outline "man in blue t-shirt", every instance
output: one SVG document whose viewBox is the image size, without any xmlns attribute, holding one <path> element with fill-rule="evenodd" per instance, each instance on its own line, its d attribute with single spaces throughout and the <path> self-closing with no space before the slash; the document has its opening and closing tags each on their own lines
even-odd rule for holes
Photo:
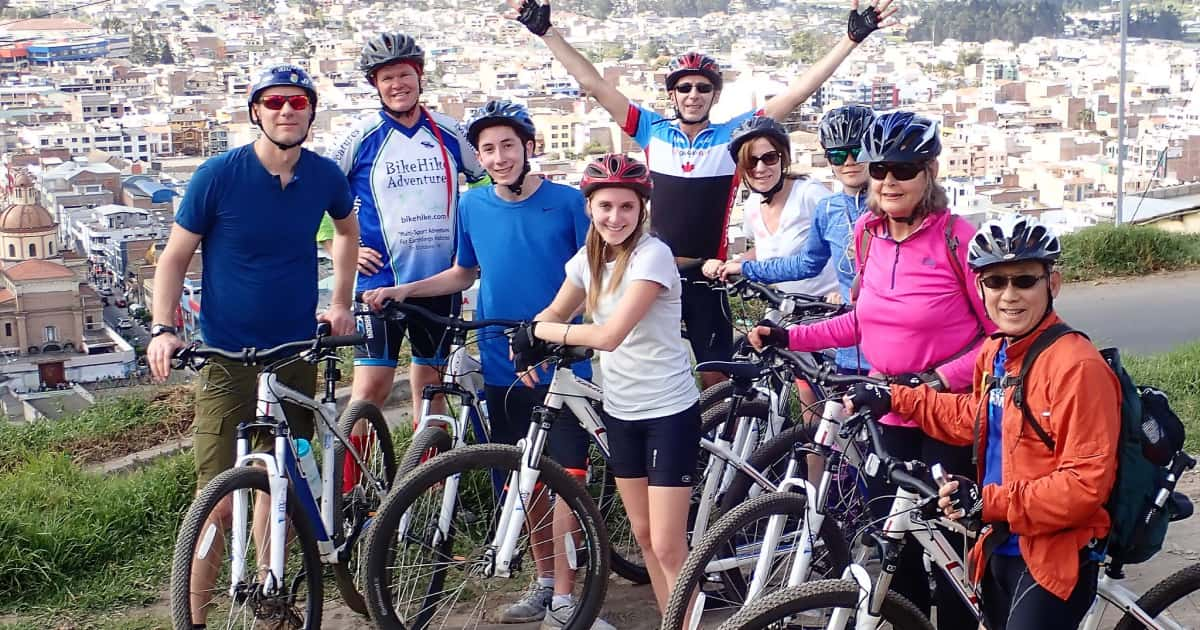
<svg viewBox="0 0 1200 630">
<path fill-rule="evenodd" d="M 671 60 L 665 86 L 675 114 L 672 118 L 633 104 L 550 24 L 550 5 L 537 0 L 506 0 L 516 13 L 515 18 L 543 40 L 554 56 L 579 83 L 646 152 L 653 185 L 650 216 L 654 233 L 670 246 L 678 264 L 694 264 L 706 259 L 724 259 L 729 216 L 736 192 L 735 164 L 727 149 L 733 129 L 756 112 L 751 110 L 722 123 L 710 122 L 709 114 L 721 95 L 724 81 L 717 61 L 701 53 L 689 52 Z M 889 0 L 859 9 L 859 0 L 853 0 L 846 35 L 824 56 L 763 105 L 762 115 L 781 121 L 821 86 L 845 59 L 869 34 L 888 23 L 883 22 L 896 11 Z M 732 328 L 726 296 L 702 283 L 684 282 L 682 315 L 697 362 L 729 359 L 732 352 Z M 705 388 L 724 378 L 714 372 L 700 374 Z M 702 280 L 701 269 L 685 272 L 687 280 Z M 718 270 L 715 266 L 703 274 L 715 279 Z"/>
<path fill-rule="evenodd" d="M 350 309 L 358 235 L 346 178 L 332 161 L 301 148 L 314 118 L 317 96 L 311 79 L 302 68 L 284 64 L 266 69 L 252 86 L 248 103 L 250 119 L 262 129 L 258 140 L 209 159 L 193 174 L 156 272 L 151 337 L 146 356 L 153 376 L 160 381 L 169 375 L 171 355 L 184 345 L 174 325 L 186 270 L 197 247 L 202 245 L 203 272 L 202 335 L 206 344 L 233 352 L 249 347 L 264 348 L 313 337 L 318 319 L 330 322 L 334 334 L 353 334 L 354 324 Z M 196 395 L 194 451 L 198 490 L 234 463 L 237 424 L 255 415 L 257 367 L 213 357 L 201 370 Z M 313 236 L 325 213 L 333 217 L 335 286 L 331 308 L 318 317 L 317 258 Z M 300 360 L 276 371 L 282 383 L 310 395 L 315 391 L 316 366 Z M 207 614 L 205 581 L 211 586 L 213 577 L 199 561 L 193 565 L 192 602 L 193 625 L 204 625 Z M 314 430 L 311 413 L 287 402 L 283 406 L 293 434 L 311 439 Z M 214 512 L 214 519 L 228 519 L 228 505 Z M 219 561 L 223 553 L 219 547 L 208 556 Z"/>
<path fill-rule="evenodd" d="M 459 208 L 456 262 L 450 269 L 424 280 L 365 292 L 362 299 L 378 310 L 387 299 L 400 300 L 453 293 L 467 289 L 480 277 L 477 317 L 531 321 L 554 297 L 565 278 L 565 265 L 583 246 L 589 225 L 583 195 L 577 190 L 530 174 L 528 159 L 534 147 L 535 127 L 525 107 L 504 100 L 488 102 L 469 123 L 467 135 L 494 185 L 472 189 L 464 193 Z M 492 442 L 514 444 L 526 435 L 533 408 L 543 402 L 548 387 L 526 388 L 518 380 L 516 368 L 509 356 L 508 338 L 498 329 L 478 334 Z M 548 528 L 539 528 L 531 537 L 540 578 L 524 598 L 500 612 L 501 622 L 522 623 L 544 619 L 554 593 L 566 597 L 573 591 L 574 573 L 566 564 L 555 566 L 555 557 L 547 553 Z M 586 475 L 589 436 L 576 422 L 554 423 L 547 447 L 548 455 L 578 478 Z M 575 373 L 590 378 L 592 366 L 585 361 L 575 365 Z M 559 518 L 555 517 L 555 540 L 562 540 Z M 530 511 L 535 522 L 542 520 L 534 506 Z"/>
</svg>

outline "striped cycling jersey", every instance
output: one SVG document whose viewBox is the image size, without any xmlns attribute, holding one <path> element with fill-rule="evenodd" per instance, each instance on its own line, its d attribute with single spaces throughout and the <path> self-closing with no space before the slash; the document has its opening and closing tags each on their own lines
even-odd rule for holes
<svg viewBox="0 0 1200 630">
<path fill-rule="evenodd" d="M 485 174 L 459 123 L 448 116 L 423 109 L 417 123 L 413 128 L 405 127 L 381 111 L 362 117 L 329 155 L 348 177 L 360 228 L 360 244 L 379 252 L 384 261 L 383 269 L 372 275 L 357 274 L 356 291 L 389 286 L 423 279 L 449 268 L 454 259 L 456 210 L 458 201 L 458 174 L 462 172 L 471 183 L 481 180 Z M 319 240 L 333 237 L 327 225 Z"/>
<path fill-rule="evenodd" d="M 755 115 L 755 111 L 748 112 L 722 123 L 711 123 L 691 140 L 679 127 L 678 121 L 631 103 L 624 130 L 644 149 L 653 184 L 651 199 L 651 227 L 657 236 L 669 245 L 674 255 L 679 257 L 724 259 L 726 255 L 729 215 L 737 185 L 735 178 L 736 165 L 728 150 L 732 133 L 740 123 Z"/>
</svg>

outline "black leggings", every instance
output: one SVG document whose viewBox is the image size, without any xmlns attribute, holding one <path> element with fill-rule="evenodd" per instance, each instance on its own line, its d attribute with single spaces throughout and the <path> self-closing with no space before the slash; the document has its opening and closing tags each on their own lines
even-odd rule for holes
<svg viewBox="0 0 1200 630">
<path fill-rule="evenodd" d="M 917 428 L 879 425 L 884 447 L 892 457 L 905 460 L 919 460 L 931 466 L 939 462 L 949 473 L 961 475 L 974 479 L 976 475 L 970 460 L 971 448 L 950 445 L 927 436 Z M 928 616 L 934 597 L 929 587 L 929 577 L 924 565 L 922 547 L 913 540 L 906 540 L 890 588 L 907 598 Z M 937 626 L 939 630 L 958 630 L 975 628 L 979 625 L 976 617 L 958 595 L 949 578 L 940 570 L 934 568 L 933 575 L 937 590 Z M 872 478 L 869 485 L 871 513 L 882 527 L 882 520 L 889 514 L 896 487 Z M 942 529 L 948 543 L 960 553 L 964 550 L 964 536 Z"/>
<path fill-rule="evenodd" d="M 1078 627 L 1093 601 L 1097 589 L 1098 565 L 1086 549 L 1080 554 L 1079 580 L 1066 602 L 1046 590 L 1033 580 L 1022 557 L 993 555 L 989 561 L 983 584 L 982 600 L 988 626 L 992 630 L 1072 630 Z"/>
</svg>

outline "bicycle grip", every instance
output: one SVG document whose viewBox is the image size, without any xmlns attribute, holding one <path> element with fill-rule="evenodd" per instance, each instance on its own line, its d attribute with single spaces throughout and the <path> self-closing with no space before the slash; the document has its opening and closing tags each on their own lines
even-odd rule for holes
<svg viewBox="0 0 1200 630">
<path fill-rule="evenodd" d="M 333 336 L 324 337 L 319 340 L 317 344 L 317 348 L 332 348 L 361 345 L 365 342 L 366 338 L 361 332 L 349 335 Z"/>
</svg>

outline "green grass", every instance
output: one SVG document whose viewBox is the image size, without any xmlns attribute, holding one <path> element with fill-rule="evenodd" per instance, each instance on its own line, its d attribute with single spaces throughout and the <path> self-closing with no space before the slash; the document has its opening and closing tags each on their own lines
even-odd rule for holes
<svg viewBox="0 0 1200 630">
<path fill-rule="evenodd" d="M 1155 355 L 1123 357 L 1124 365 L 1137 384 L 1157 387 L 1169 395 L 1172 408 L 1184 423 L 1187 431 L 1186 450 L 1194 455 L 1200 451 L 1200 342 L 1193 342 L 1178 347 L 1171 351 Z"/>
<path fill-rule="evenodd" d="M 149 398 L 131 395 L 99 400 L 93 405 L 76 415 L 56 421 L 48 421 L 19 425 L 0 423 L 0 473 L 10 470 L 30 457 L 41 453 L 70 451 L 72 446 L 119 437 L 140 426 L 165 420 L 169 414 L 174 413 L 165 402 L 157 402 Z"/>
<path fill-rule="evenodd" d="M 1110 225 L 1098 225 L 1061 237 L 1063 253 L 1060 262 L 1064 278 L 1069 281 L 1095 279 L 1099 277 L 1141 275 L 1153 272 L 1174 270 L 1200 265 L 1200 236 L 1167 232 L 1155 227 L 1123 225 L 1118 227 Z"/>
<path fill-rule="evenodd" d="M 121 605 L 144 604 L 157 598 L 167 577 L 176 528 L 193 494 L 194 472 L 190 455 L 175 456 L 132 474 L 107 477 L 84 472 L 62 454 L 38 453 L 0 477 L 0 539 L 6 542 L 0 546 L 0 611 L 31 613 L 65 610 L 109 610 Z"/>
</svg>

